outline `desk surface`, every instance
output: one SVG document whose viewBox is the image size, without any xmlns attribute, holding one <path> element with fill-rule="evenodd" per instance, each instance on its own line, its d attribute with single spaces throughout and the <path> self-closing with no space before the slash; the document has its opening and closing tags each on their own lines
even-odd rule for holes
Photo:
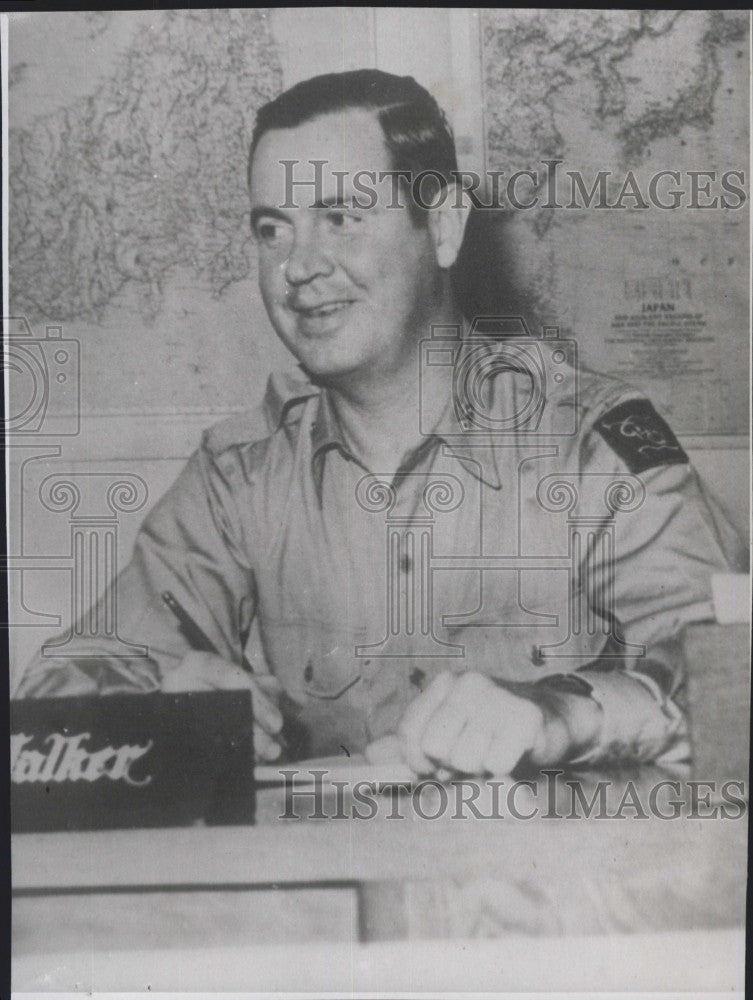
<svg viewBox="0 0 753 1000">
<path fill-rule="evenodd" d="M 615 885 L 637 878 L 653 880 L 664 890 L 673 885 L 684 894 L 693 882 L 692 900 L 707 911 L 722 899 L 733 924 L 743 913 L 747 817 L 731 818 L 635 818 L 630 807 L 622 810 L 623 819 L 612 818 L 629 782 L 638 790 L 644 809 L 657 782 L 672 780 L 655 768 L 642 771 L 613 776 L 606 796 L 607 818 L 565 818 L 573 801 L 558 778 L 556 802 L 550 798 L 551 786 L 542 781 L 534 797 L 527 786 L 518 786 L 513 807 L 531 819 L 514 818 L 506 795 L 512 783 L 486 788 L 473 805 L 484 818 L 475 818 L 471 808 L 457 805 L 464 792 L 461 785 L 447 785 L 447 806 L 437 819 L 431 819 L 441 804 L 436 783 L 424 783 L 417 812 L 415 794 L 401 797 L 397 805 L 389 795 L 377 796 L 378 814 L 368 821 L 350 818 L 350 800 L 336 804 L 326 785 L 322 819 L 305 818 L 314 806 L 305 794 L 295 805 L 300 819 L 281 819 L 286 807 L 282 788 L 260 789 L 255 827 L 202 827 L 16 835 L 12 845 L 13 883 L 16 892 L 148 887 L 256 886 L 436 879 L 464 881 L 506 879 L 535 884 L 550 893 L 558 885 L 569 891 L 579 880 L 596 876 L 605 884 Z M 588 798 L 594 794 L 600 775 L 580 776 L 582 793 Z M 671 786 L 657 802 L 663 812 L 674 792 Z"/>
<path fill-rule="evenodd" d="M 278 992 L 306 991 L 317 997 L 333 991 L 348 996 L 387 992 L 400 996 L 413 993 L 513 992 L 529 996 L 579 991 L 590 995 L 651 993 L 679 999 L 687 994 L 695 998 L 717 996 L 729 1000 L 744 996 L 744 930 L 568 938 L 537 938 L 513 936 L 493 941 L 422 942 L 309 945 L 298 946 L 293 957 L 286 947 L 197 948 L 169 951 L 125 951 L 113 954 L 81 953 L 64 956 L 49 953 L 39 962 L 28 956 L 20 959 L 14 973 L 16 991 L 51 990 L 49 974 L 39 974 L 39 966 L 74 983 L 75 969 L 86 968 L 97 995 L 130 991 L 174 996 L 179 991 L 203 998 L 209 993 L 252 993 L 255 998 Z"/>
<path fill-rule="evenodd" d="M 24 946 L 16 967 L 24 982 L 33 982 L 53 952 L 70 951 L 70 943 L 49 929 L 35 938 L 33 908 L 52 896 L 78 900 L 88 922 L 80 954 L 88 953 L 89 975 L 105 961 L 92 956 L 106 954 L 116 963 L 154 948 L 155 927 L 163 932 L 170 913 L 181 915 L 174 941 L 153 960 L 156 975 L 185 951 L 193 919 L 200 940 L 202 921 L 239 922 L 232 941 L 255 941 L 253 920 L 243 929 L 239 890 L 327 890 L 339 886 L 368 900 L 369 886 L 391 906 L 397 898 L 394 937 L 466 940 L 524 934 L 540 942 L 586 935 L 677 934 L 728 932 L 745 924 L 746 819 L 655 818 L 591 819 L 547 818 L 547 799 L 543 785 L 538 797 L 515 796 L 519 812 L 540 811 L 532 820 L 515 819 L 503 807 L 501 819 L 457 818 L 450 807 L 436 820 L 422 818 L 404 799 L 400 819 L 389 817 L 393 801 L 388 797 L 373 820 L 331 818 L 338 808 L 325 806 L 327 819 L 279 819 L 285 804 L 279 788 L 260 791 L 257 826 L 19 835 L 12 843 L 13 880 L 18 899 Z M 131 912 L 142 936 L 120 941 L 111 929 Z M 650 768 L 641 773 L 640 788 L 644 797 L 660 775 Z M 609 790 L 612 811 L 628 777 L 624 775 Z M 430 796 L 438 791 L 428 786 L 423 812 L 433 814 Z M 588 796 L 596 788 L 597 775 L 581 786 Z M 669 976 L 663 988 L 686 988 Z M 484 815 L 490 810 L 482 797 L 476 802 Z M 229 966 L 240 968 L 242 947 Z M 109 980 L 104 970 L 92 989 Z M 322 915 L 319 940 L 329 927 Z"/>
<path fill-rule="evenodd" d="M 744 862 L 745 819 L 572 819 L 453 819 L 450 815 L 432 821 L 409 814 L 400 819 L 375 821 L 341 820 L 279 820 L 278 824 L 252 827 L 204 827 L 18 835 L 12 845 L 14 891 L 147 886 L 258 885 L 310 882 L 357 882 L 390 879 L 499 877 L 511 873 L 518 877 L 535 877 L 543 882 L 574 878 L 596 869 L 614 879 L 649 870 L 662 870 L 687 879 L 689 865 L 697 872 L 707 863 L 739 879 L 740 870 L 733 871 L 735 857 Z"/>
</svg>

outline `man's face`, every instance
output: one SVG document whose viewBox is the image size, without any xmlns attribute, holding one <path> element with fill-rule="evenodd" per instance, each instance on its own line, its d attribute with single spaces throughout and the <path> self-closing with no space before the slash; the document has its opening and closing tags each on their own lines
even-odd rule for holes
<svg viewBox="0 0 753 1000">
<path fill-rule="evenodd" d="M 415 362 L 417 341 L 427 335 L 441 290 L 441 277 L 429 228 L 413 225 L 405 193 L 394 198 L 392 177 L 368 186 L 376 188 L 377 204 L 369 209 L 351 206 L 354 193 L 365 206 L 370 199 L 353 187 L 354 176 L 363 171 L 390 171 L 393 165 L 378 121 L 372 113 L 361 109 L 324 115 L 294 128 L 268 131 L 254 153 L 251 174 L 252 219 L 259 246 L 260 286 L 265 306 L 278 335 L 307 371 L 325 381 L 384 378 Z M 311 181 L 314 177 L 313 160 L 324 160 L 321 188 L 286 184 L 285 160 L 299 161 L 287 169 L 288 179 Z"/>
</svg>

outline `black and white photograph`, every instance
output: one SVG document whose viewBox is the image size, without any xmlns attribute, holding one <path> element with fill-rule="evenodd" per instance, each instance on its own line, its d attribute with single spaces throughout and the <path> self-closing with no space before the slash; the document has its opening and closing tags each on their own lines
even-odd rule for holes
<svg viewBox="0 0 753 1000">
<path fill-rule="evenodd" d="M 11 996 L 20 1000 L 82 997 L 575 997 L 744 997 L 750 708 L 750 13 L 744 10 L 347 7 L 56 9 L 21 3 L 1 15 L 4 444 L 11 841 Z"/>
</svg>

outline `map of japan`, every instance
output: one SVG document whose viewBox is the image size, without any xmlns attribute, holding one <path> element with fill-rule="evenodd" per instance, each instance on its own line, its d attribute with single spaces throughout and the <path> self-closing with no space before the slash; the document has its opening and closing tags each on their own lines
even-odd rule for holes
<svg viewBox="0 0 753 1000">
<path fill-rule="evenodd" d="M 660 406 L 675 430 L 687 433 L 745 433 L 748 390 L 739 358 L 747 356 L 748 322 L 747 261 L 747 161 L 748 127 L 747 14 L 733 11 L 515 10 L 481 12 L 486 169 L 505 172 L 505 184 L 515 171 L 535 173 L 518 186 L 523 205 L 538 196 L 538 208 L 509 211 L 498 254 L 516 284 L 527 288 L 530 312 L 577 339 L 581 358 L 589 366 L 639 384 Z M 741 190 L 723 200 L 725 178 Z M 710 197 L 698 195 L 708 179 Z"/>
</svg>

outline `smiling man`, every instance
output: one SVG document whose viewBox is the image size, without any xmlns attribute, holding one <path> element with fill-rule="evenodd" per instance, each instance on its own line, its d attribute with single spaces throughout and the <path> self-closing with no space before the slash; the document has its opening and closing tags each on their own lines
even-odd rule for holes
<svg viewBox="0 0 753 1000">
<path fill-rule="evenodd" d="M 64 664 L 38 657 L 25 674 L 22 695 L 250 687 L 254 694 L 257 754 L 263 759 L 334 753 L 364 752 L 373 760 L 399 758 L 420 774 L 508 772 L 524 757 L 536 766 L 619 757 L 647 761 L 681 749 L 686 727 L 674 698 L 682 683 L 677 637 L 687 623 L 712 618 L 710 578 L 734 561 L 735 534 L 704 492 L 678 441 L 647 400 L 632 388 L 571 368 L 563 348 L 551 354 L 565 374 L 534 373 L 504 341 L 479 345 L 454 293 L 452 275 L 463 240 L 469 207 L 455 185 L 457 167 L 452 133 L 438 104 L 413 79 L 367 70 L 319 77 L 297 85 L 260 110 L 251 146 L 249 184 L 261 293 L 272 324 L 299 364 L 300 377 L 272 376 L 262 407 L 210 429 L 179 479 L 148 517 L 117 587 L 119 633 L 149 646 L 149 657 L 120 660 L 94 640 Z M 457 374 L 473 349 L 488 352 L 477 400 L 484 422 L 458 397 Z M 192 651 L 159 595 L 171 590 L 218 652 Z M 429 170 L 435 180 L 436 208 L 416 201 L 412 178 Z M 444 362 L 421 367 L 422 344 L 443 330 Z M 530 404 L 532 380 L 537 397 L 535 427 L 509 421 Z M 363 197 L 363 172 L 374 181 Z"/>
</svg>

